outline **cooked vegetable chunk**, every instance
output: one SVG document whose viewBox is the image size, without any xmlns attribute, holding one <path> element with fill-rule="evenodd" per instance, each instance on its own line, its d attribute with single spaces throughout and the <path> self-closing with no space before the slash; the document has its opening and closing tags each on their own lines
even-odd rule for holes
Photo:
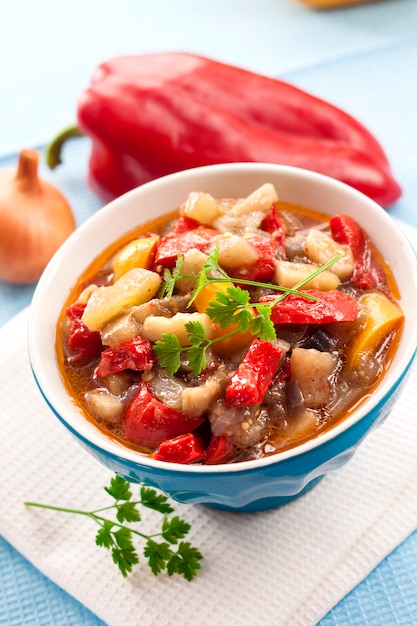
<svg viewBox="0 0 417 626">
<path fill-rule="evenodd" d="M 348 364 L 350 368 L 355 367 L 360 359 L 364 359 L 369 353 L 375 353 L 383 340 L 387 338 L 391 332 L 400 328 L 405 317 L 399 307 L 383 294 L 375 292 L 363 295 L 360 299 L 360 303 L 367 308 L 366 324 L 354 340 L 349 350 L 348 357 Z"/>
<path fill-rule="evenodd" d="M 90 330 L 95 331 L 101 330 L 105 324 L 124 312 L 128 307 L 146 302 L 155 296 L 159 288 L 161 280 L 160 276 L 156 273 L 142 268 L 136 268 L 130 270 L 112 285 L 105 287 L 100 287 L 93 291 L 87 303 L 82 319 L 83 322 Z"/>
</svg>

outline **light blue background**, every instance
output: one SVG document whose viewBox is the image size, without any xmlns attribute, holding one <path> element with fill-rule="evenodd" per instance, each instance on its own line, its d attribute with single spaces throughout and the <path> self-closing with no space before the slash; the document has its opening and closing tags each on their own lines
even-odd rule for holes
<svg viewBox="0 0 417 626">
<path fill-rule="evenodd" d="M 184 50 L 206 55 L 259 72 L 282 78 L 340 106 L 363 122 L 381 141 L 403 190 L 403 198 L 389 211 L 417 228 L 417 0 L 388 0 L 325 12 L 315 11 L 294 0 L 213 0 L 203 5 L 195 0 L 78 0 L 55 2 L 48 0 L 3 0 L 0 22 L 0 166 L 16 166 L 16 152 L 23 147 L 41 148 L 63 127 L 75 120 L 77 98 L 88 83 L 92 70 L 100 61 L 115 55 L 166 50 Z M 375 571 L 324 618 L 320 625 L 381 624 L 417 624 L 417 533 L 414 533 L 377 567 Z M 4 540 L 0 538 L 0 624 L 10 626 L 26 624 L 63 626 L 102 623 L 97 618 L 33 567 Z M 42 175 L 58 185 L 70 201 L 79 224 L 103 205 L 87 188 L 85 181 L 88 164 L 89 141 L 68 144 L 64 152 L 64 165 L 52 173 L 42 164 Z M 0 282 L 0 324 L 4 323 L 30 302 L 33 286 L 17 287 Z M 0 481 L 0 490 L 13 487 L 4 485 Z"/>
</svg>

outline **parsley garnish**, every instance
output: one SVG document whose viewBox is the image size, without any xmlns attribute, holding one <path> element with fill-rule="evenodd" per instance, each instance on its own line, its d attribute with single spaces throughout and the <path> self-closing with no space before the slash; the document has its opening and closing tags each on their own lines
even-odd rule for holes
<svg viewBox="0 0 417 626">
<path fill-rule="evenodd" d="M 116 475 L 104 489 L 114 499 L 113 503 L 105 507 L 91 511 L 60 507 L 32 502 L 24 502 L 25 505 L 63 512 L 87 516 L 99 526 L 96 536 L 96 544 L 111 551 L 113 560 L 124 577 L 131 573 L 134 565 L 139 564 L 139 556 L 133 542 L 133 537 L 139 537 L 145 542 L 143 553 L 154 576 L 166 570 L 169 576 L 176 574 L 181 575 L 190 582 L 201 567 L 202 554 L 187 541 L 181 541 L 189 532 L 191 525 L 177 516 L 168 517 L 174 510 L 165 494 L 159 493 L 155 489 L 144 485 L 140 485 L 140 498 L 132 501 L 131 483 Z M 140 532 L 137 528 L 125 525 L 139 523 L 142 519 L 139 505 L 164 514 L 161 531 L 150 535 Z M 113 519 L 103 517 L 102 513 L 113 510 Z"/>
<path fill-rule="evenodd" d="M 198 277 L 183 275 L 181 272 L 183 257 L 178 255 L 176 264 L 172 272 L 165 268 L 164 281 L 160 292 L 161 296 L 170 297 L 174 291 L 176 280 L 183 278 L 193 278 L 197 280 L 197 284 L 191 295 L 188 306 L 190 306 L 202 289 L 210 283 L 229 283 L 225 292 L 217 291 L 215 300 L 210 302 L 206 312 L 212 321 L 219 324 L 221 328 L 234 327 L 230 333 L 214 339 L 207 338 L 204 328 L 200 322 L 193 321 L 186 324 L 190 346 L 182 347 L 174 333 L 164 333 L 159 341 L 155 342 L 153 349 L 158 360 L 170 376 L 174 375 L 181 366 L 181 354 L 186 353 L 191 371 L 196 376 L 206 368 L 206 350 L 214 344 L 238 333 L 250 332 L 253 336 L 263 340 L 273 341 L 277 338 L 275 328 L 270 318 L 272 308 L 291 293 L 308 299 L 317 300 L 313 295 L 300 291 L 300 288 L 339 260 L 340 256 L 334 258 L 316 270 L 292 288 L 288 288 L 278 285 L 242 279 L 236 279 L 239 284 L 265 288 L 281 292 L 273 301 L 265 303 L 250 302 L 250 293 L 241 287 L 229 284 L 234 280 L 219 266 L 218 259 L 219 250 L 217 246 L 207 259 Z"/>
</svg>

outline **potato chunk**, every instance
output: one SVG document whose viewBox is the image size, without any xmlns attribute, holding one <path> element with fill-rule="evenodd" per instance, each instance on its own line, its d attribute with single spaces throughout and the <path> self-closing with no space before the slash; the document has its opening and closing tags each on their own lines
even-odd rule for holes
<svg viewBox="0 0 417 626">
<path fill-rule="evenodd" d="M 90 330 L 95 331 L 100 330 L 110 321 L 125 312 L 129 307 L 146 302 L 155 296 L 159 288 L 161 280 L 160 276 L 156 273 L 142 268 L 134 268 L 129 271 L 112 285 L 105 287 L 100 287 L 93 291 L 87 303 L 82 319 L 84 323 Z"/>
<path fill-rule="evenodd" d="M 182 274 L 188 276 L 196 276 L 196 278 L 181 278 L 176 281 L 176 287 L 179 292 L 183 294 L 186 294 L 194 290 L 197 285 L 198 276 L 201 272 L 205 263 L 206 263 L 208 256 L 203 252 L 195 248 L 192 248 L 185 253 L 183 257 Z"/>
<path fill-rule="evenodd" d="M 266 183 L 254 191 L 245 198 L 237 201 L 233 208 L 232 212 L 236 215 L 242 215 L 256 211 L 261 211 L 265 213 L 269 210 L 272 204 L 278 201 L 278 196 L 274 186 L 270 183 Z"/>
<path fill-rule="evenodd" d="M 331 271 L 339 277 L 341 281 L 347 280 L 352 276 L 354 265 L 352 252 L 349 246 L 336 243 L 331 236 L 317 229 L 312 228 L 309 232 L 305 241 L 305 253 L 312 262 L 323 265 L 330 261 L 337 256 L 341 257 L 338 261 L 331 266 Z"/>
<path fill-rule="evenodd" d="M 275 282 L 279 285 L 288 288 L 293 288 L 300 282 L 305 279 L 321 267 L 319 265 L 306 263 L 295 263 L 287 261 L 278 261 L 276 265 L 275 276 Z M 330 270 L 323 270 L 320 274 L 303 284 L 303 289 L 313 289 L 323 291 L 329 291 L 337 288 L 341 281 L 336 274 Z"/>
<path fill-rule="evenodd" d="M 186 346 L 190 345 L 187 331 L 185 327 L 188 322 L 195 321 L 200 322 L 204 328 L 207 337 L 211 338 L 213 331 L 213 324 L 207 314 L 203 313 L 178 313 L 169 318 L 158 316 L 151 316 L 146 318 L 143 323 L 141 335 L 153 342 L 160 340 L 164 333 L 172 333 L 176 335 L 181 346 Z"/>
<path fill-rule="evenodd" d="M 195 220 L 202 224 L 211 225 L 221 212 L 221 209 L 217 201 L 210 194 L 201 192 L 191 192 L 188 196 L 186 201 L 180 208 L 180 214 L 186 216 Z"/>
<path fill-rule="evenodd" d="M 258 254 L 254 247 L 244 238 L 235 234 L 229 233 L 224 233 L 224 234 L 214 237 L 212 241 L 212 246 L 213 250 L 217 245 L 219 250 L 218 260 L 220 266 L 226 269 L 235 269 L 254 264 L 258 258 Z"/>
<path fill-rule="evenodd" d="M 331 378 L 335 371 L 337 364 L 337 357 L 329 352 L 321 352 L 315 349 L 295 348 L 291 355 L 291 371 L 292 379 L 297 380 L 307 407 L 316 408 L 328 404 L 332 396 Z"/>
<path fill-rule="evenodd" d="M 236 202 L 228 203 L 224 201 L 220 204 L 224 211 L 213 222 L 213 227 L 223 233 L 229 232 L 240 234 L 248 230 L 252 231 L 260 227 L 263 219 L 273 203 L 277 202 L 278 198 L 275 188 L 271 183 L 266 183 L 244 198 L 238 199 Z"/>
<path fill-rule="evenodd" d="M 195 387 L 187 387 L 183 390 L 181 398 L 182 402 L 182 410 L 188 414 L 195 415 L 200 415 L 209 409 L 214 402 L 222 396 L 230 379 L 225 369 L 220 368 L 203 382 L 203 384 Z"/>
</svg>

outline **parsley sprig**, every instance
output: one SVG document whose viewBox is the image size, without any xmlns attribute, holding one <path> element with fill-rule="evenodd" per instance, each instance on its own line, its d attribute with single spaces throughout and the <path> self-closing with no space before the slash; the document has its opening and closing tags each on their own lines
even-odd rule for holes
<svg viewBox="0 0 417 626">
<path fill-rule="evenodd" d="M 214 344 L 239 333 L 249 332 L 261 340 L 272 341 L 276 339 L 276 331 L 271 319 L 272 308 L 289 295 L 294 294 L 310 300 L 317 300 L 316 297 L 300 290 L 303 286 L 339 260 L 340 256 L 335 257 L 314 271 L 291 289 L 280 285 L 249 280 L 238 278 L 239 284 L 270 289 L 280 292 L 274 300 L 265 303 L 251 302 L 249 292 L 236 285 L 229 285 L 234 280 L 220 267 L 218 259 L 219 250 L 217 246 L 208 257 L 198 277 L 182 274 L 183 256 L 179 254 L 172 272 L 166 268 L 163 275 L 164 279 L 159 296 L 172 297 L 177 279 L 197 279 L 197 284 L 191 295 L 188 307 L 192 304 L 200 292 L 210 283 L 228 284 L 225 291 L 217 291 L 215 299 L 210 302 L 206 312 L 210 319 L 224 329 L 231 327 L 232 329 L 229 333 L 213 339 L 207 338 L 203 325 L 196 321 L 191 321 L 185 325 L 188 335 L 190 345 L 183 347 L 174 333 L 164 333 L 160 340 L 156 341 L 153 347 L 156 356 L 169 375 L 174 375 L 181 367 L 181 354 L 187 354 L 190 369 L 196 377 L 206 368 L 206 352 Z"/>
<path fill-rule="evenodd" d="M 176 574 L 182 575 L 186 580 L 191 581 L 201 567 L 202 556 L 199 550 L 186 541 L 181 541 L 189 532 L 191 525 L 177 516 L 168 517 L 174 510 L 166 495 L 148 486 L 140 485 L 139 500 L 134 500 L 130 482 L 116 475 L 104 489 L 113 499 L 113 503 L 105 507 L 89 511 L 25 501 L 24 505 L 86 516 L 94 521 L 99 527 L 96 534 L 96 544 L 111 551 L 112 558 L 123 576 L 127 577 L 139 560 L 138 552 L 133 542 L 134 536 L 144 540 L 143 553 L 152 572 L 155 576 L 166 570 L 169 576 Z M 154 510 L 164 515 L 160 532 L 148 535 L 127 524 L 134 524 L 141 521 L 142 517 L 139 506 Z M 113 511 L 113 519 L 103 516 L 103 513 Z"/>
</svg>

